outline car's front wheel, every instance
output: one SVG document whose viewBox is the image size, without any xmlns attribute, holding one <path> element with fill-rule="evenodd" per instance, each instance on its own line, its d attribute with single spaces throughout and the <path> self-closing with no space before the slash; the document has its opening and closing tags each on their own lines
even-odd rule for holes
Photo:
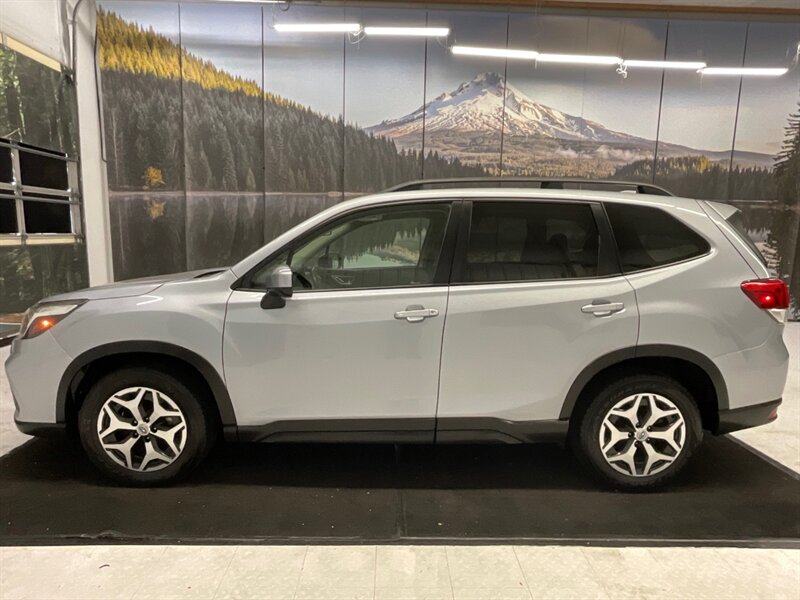
<svg viewBox="0 0 800 600">
<path fill-rule="evenodd" d="M 98 380 L 90 389 L 79 411 L 78 428 L 82 444 L 92 462 L 107 475 L 120 482 L 130 485 L 156 485 L 171 481 L 192 469 L 205 457 L 215 438 L 213 421 L 200 394 L 172 375 L 150 367 L 132 367 L 115 371 Z"/>
<path fill-rule="evenodd" d="M 659 375 L 642 374 L 627 377 L 608 383 L 596 392 L 583 413 L 573 434 L 573 441 L 581 457 L 596 475 L 613 487 L 631 489 L 654 488 L 680 473 L 702 436 L 701 416 L 694 400 L 687 390 L 675 380 Z"/>
</svg>

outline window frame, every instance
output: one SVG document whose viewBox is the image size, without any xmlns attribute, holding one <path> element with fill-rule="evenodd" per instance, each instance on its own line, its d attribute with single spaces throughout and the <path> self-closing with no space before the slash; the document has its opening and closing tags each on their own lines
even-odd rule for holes
<svg viewBox="0 0 800 600">
<path fill-rule="evenodd" d="M 0 139 L 0 149 L 10 152 L 12 182 L 0 182 L 0 202 L 14 202 L 17 222 L 16 232 L 0 234 L 0 246 L 16 246 L 50 244 L 72 244 L 83 238 L 82 204 L 79 189 L 79 176 L 77 159 L 62 153 L 30 146 L 26 144 L 6 139 Z M 64 161 L 67 172 L 67 189 L 47 188 L 25 184 L 21 177 L 20 152 Z M 69 207 L 70 231 L 59 233 L 32 233 L 27 231 L 24 207 L 26 203 L 46 203 Z"/>
<path fill-rule="evenodd" d="M 349 288 L 317 290 L 311 289 L 295 289 L 294 294 L 317 293 L 332 293 L 414 289 L 447 286 L 449 282 L 452 266 L 454 250 L 461 213 L 460 206 L 463 202 L 458 198 L 444 197 L 424 199 L 416 198 L 403 201 L 391 201 L 360 206 L 335 215 L 289 241 L 278 249 L 270 254 L 231 285 L 231 289 L 235 291 L 258 292 L 266 293 L 266 289 L 252 286 L 252 279 L 263 267 L 285 253 L 291 253 L 324 230 L 329 229 L 341 221 L 349 219 L 358 214 L 383 208 L 390 209 L 406 206 L 421 206 L 444 203 L 451 205 L 436 271 L 432 282 L 423 284 L 392 286 Z"/>
<path fill-rule="evenodd" d="M 606 213 L 600 201 L 563 198 L 499 197 L 488 196 L 476 199 L 472 198 L 463 202 L 462 214 L 450 282 L 450 286 L 483 286 L 514 285 L 538 283 L 569 282 L 610 279 L 622 275 L 617 248 Z M 589 207 L 595 220 L 599 238 L 598 263 L 598 274 L 593 276 L 561 278 L 533 279 L 506 281 L 486 281 L 476 282 L 464 280 L 467 269 L 467 258 L 474 202 L 485 203 L 489 202 L 504 203 L 520 202 L 542 204 L 575 204 Z"/>
<path fill-rule="evenodd" d="M 698 260 L 707 257 L 713 253 L 715 247 L 710 239 L 695 228 L 684 221 L 674 216 L 668 211 L 659 206 L 645 203 L 603 202 L 603 210 L 608 228 L 613 241 L 614 246 L 620 271 L 625 276 L 647 273 L 660 269 L 664 269 Z M 611 225 L 611 220 L 606 211 L 607 204 L 648 208 L 659 211 L 665 214 L 668 218 L 672 219 L 696 235 L 705 242 L 707 249 L 702 253 L 679 260 L 641 269 L 627 271 L 623 269 L 622 253 L 614 235 L 613 227 Z"/>
</svg>

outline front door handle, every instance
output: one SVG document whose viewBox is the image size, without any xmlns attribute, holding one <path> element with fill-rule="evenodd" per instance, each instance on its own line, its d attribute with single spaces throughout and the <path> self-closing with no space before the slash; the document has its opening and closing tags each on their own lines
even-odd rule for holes
<svg viewBox="0 0 800 600">
<path fill-rule="evenodd" d="M 427 318 L 438 316 L 439 312 L 437 309 L 427 309 L 420 305 L 410 305 L 404 311 L 399 311 L 394 314 L 394 318 L 400 320 L 404 319 L 411 323 L 420 322 Z"/>
<path fill-rule="evenodd" d="M 591 304 L 582 306 L 580 310 L 584 313 L 590 313 L 597 317 L 605 317 L 624 310 L 624 303 L 620 302 L 595 301 Z"/>
</svg>

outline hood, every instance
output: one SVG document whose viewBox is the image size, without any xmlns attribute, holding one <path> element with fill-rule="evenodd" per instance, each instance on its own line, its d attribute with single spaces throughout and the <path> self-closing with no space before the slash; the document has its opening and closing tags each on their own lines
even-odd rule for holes
<svg viewBox="0 0 800 600">
<path fill-rule="evenodd" d="M 165 284 L 170 282 L 193 279 L 203 276 L 221 272 L 228 268 L 217 268 L 215 269 L 205 269 L 127 280 L 110 284 L 83 289 L 53 296 L 43 299 L 44 302 L 80 299 L 94 300 L 105 299 L 111 299 L 143 295 L 151 293 Z"/>
</svg>

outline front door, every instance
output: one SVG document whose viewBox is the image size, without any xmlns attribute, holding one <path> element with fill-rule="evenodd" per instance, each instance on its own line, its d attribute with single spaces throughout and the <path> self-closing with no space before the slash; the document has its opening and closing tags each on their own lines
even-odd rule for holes
<svg viewBox="0 0 800 600">
<path fill-rule="evenodd" d="M 262 428 L 266 436 L 339 431 L 345 439 L 348 432 L 405 431 L 432 439 L 438 391 L 440 350 L 448 296 L 447 277 L 449 266 L 440 262 L 452 206 L 447 201 L 362 209 L 341 217 L 298 239 L 246 278 L 248 289 L 234 290 L 229 301 L 225 326 L 223 353 L 226 380 L 240 427 Z M 266 274 L 281 264 L 288 264 L 294 273 L 293 294 L 282 308 L 263 310 L 260 306 Z"/>
<path fill-rule="evenodd" d="M 525 439 L 527 422 L 536 434 L 537 421 L 558 420 L 569 389 L 581 371 L 599 357 L 618 349 L 635 347 L 637 337 L 638 313 L 633 289 L 624 277 L 617 274 L 616 255 L 600 205 L 565 201 L 486 201 L 473 201 L 467 242 L 457 252 L 444 335 L 437 437 L 446 438 L 443 432 L 478 429 L 503 431 L 516 438 Z"/>
</svg>

